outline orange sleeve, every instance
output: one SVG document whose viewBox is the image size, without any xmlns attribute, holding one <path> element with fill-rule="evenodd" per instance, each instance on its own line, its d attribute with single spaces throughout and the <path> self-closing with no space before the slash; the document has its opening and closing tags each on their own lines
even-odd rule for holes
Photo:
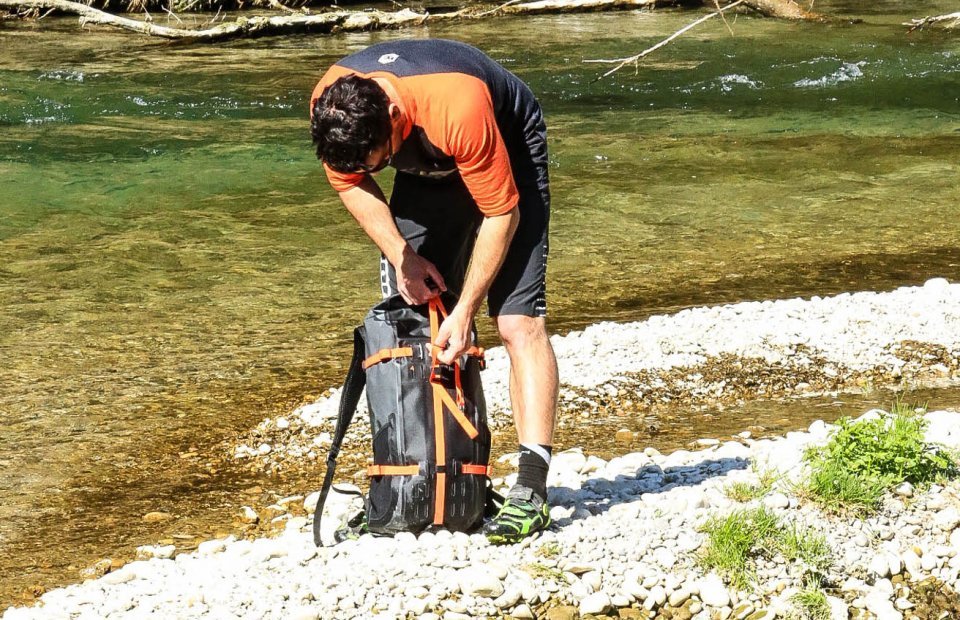
<svg viewBox="0 0 960 620">
<path fill-rule="evenodd" d="M 443 88 L 436 91 L 447 94 L 442 104 L 430 104 L 433 113 L 423 115 L 422 122 L 429 137 L 436 136 L 435 144 L 455 158 L 461 177 L 482 213 L 487 216 L 502 215 L 517 206 L 519 198 L 506 147 L 496 122 L 491 96 L 485 84 L 476 78 L 460 74 L 439 74 L 425 79 L 438 80 Z"/>
<path fill-rule="evenodd" d="M 340 192 L 346 191 L 360 184 L 365 175 L 356 173 L 342 173 L 335 171 L 323 163 L 323 167 L 329 182 L 335 191 Z M 314 89 L 310 99 L 309 110 L 312 118 L 314 103 L 320 97 L 325 89 L 339 78 L 348 75 L 355 74 L 355 71 L 334 64 L 323 76 Z"/>
<path fill-rule="evenodd" d="M 359 173 L 341 173 L 331 169 L 325 164 L 322 165 L 327 176 L 328 181 L 334 190 L 338 192 L 343 192 L 358 186 L 366 175 Z"/>
</svg>

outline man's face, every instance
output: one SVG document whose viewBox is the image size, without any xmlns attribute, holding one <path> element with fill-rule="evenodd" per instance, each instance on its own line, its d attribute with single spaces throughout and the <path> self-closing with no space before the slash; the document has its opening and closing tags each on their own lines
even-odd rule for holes
<svg viewBox="0 0 960 620">
<path fill-rule="evenodd" d="M 390 137 L 386 143 L 380 147 L 373 149 L 367 156 L 365 163 L 359 167 L 358 172 L 373 174 L 379 172 L 391 163 L 393 154 L 392 145 L 392 137 Z"/>
</svg>

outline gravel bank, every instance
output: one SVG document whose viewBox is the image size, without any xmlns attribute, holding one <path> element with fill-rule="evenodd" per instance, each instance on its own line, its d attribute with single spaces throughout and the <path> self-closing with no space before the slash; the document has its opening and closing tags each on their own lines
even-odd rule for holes
<svg viewBox="0 0 960 620">
<path fill-rule="evenodd" d="M 863 292 L 819 298 L 755 302 L 692 309 L 628 324 L 600 323 L 581 331 L 551 338 L 557 355 L 561 381 L 560 424 L 613 411 L 655 418 L 658 408 L 669 406 L 712 407 L 760 398 L 802 397 L 873 388 L 956 383 L 960 378 L 960 285 L 934 278 L 921 287 L 906 287 L 885 293 Z M 249 432 L 232 452 L 235 457 L 248 460 L 251 468 L 270 471 L 326 456 L 340 398 L 338 389 L 284 417 L 266 419 Z M 492 428 L 511 426 L 508 397 L 508 364 L 503 347 L 487 351 L 488 366 L 483 378 Z M 369 434 L 364 398 L 344 446 L 365 452 Z"/>
<path fill-rule="evenodd" d="M 8 608 L 2 619 L 37 618 L 386 618 L 547 617 L 556 619 L 603 613 L 631 617 L 763 619 L 789 615 L 802 581 L 802 567 L 774 557 L 759 564 L 755 591 L 739 593 L 695 564 L 706 536 L 698 530 L 708 519 L 748 505 L 766 505 L 787 523 L 811 528 L 827 537 L 832 553 L 828 581 L 834 618 L 923 618 L 930 608 L 952 612 L 960 577 L 960 481 L 918 492 L 908 488 L 888 497 L 880 514 L 865 520 L 831 516 L 793 495 L 791 484 L 804 474 L 800 456 L 806 447 L 825 442 L 832 426 L 818 421 L 807 430 L 772 439 L 703 440 L 703 450 L 661 454 L 652 448 L 605 461 L 575 449 L 556 454 L 549 479 L 554 526 L 543 535 L 514 547 L 492 547 L 480 536 L 442 532 L 385 539 L 369 537 L 318 550 L 313 548 L 308 517 L 315 495 L 281 501 L 270 518 L 286 525 L 274 538 L 208 540 L 195 552 L 176 555 L 173 547 L 142 547 L 139 560 L 94 580 L 45 593 L 34 608 Z M 628 325 L 601 324 L 554 339 L 564 383 L 562 416 L 589 416 L 610 407 L 643 410 L 678 401 L 702 407 L 749 398 L 815 394 L 870 386 L 956 381 L 960 373 L 960 286 L 939 279 L 887 293 L 856 293 L 821 299 L 762 302 L 693 309 Z M 259 468 L 324 456 L 338 399 L 337 391 L 282 418 L 265 420 L 234 453 Z M 494 425 L 509 424 L 504 351 L 493 349 L 484 378 Z M 778 487 L 747 505 L 732 501 L 724 491 L 733 482 L 757 483 L 758 468 L 779 473 Z M 927 414 L 929 439 L 960 449 L 960 413 L 940 411 Z M 326 514 L 327 538 L 339 518 L 357 507 L 346 496 L 332 495 Z M 367 430 L 361 410 L 351 437 L 357 447 L 365 446 Z M 264 518 L 246 509 L 247 519 Z"/>
<path fill-rule="evenodd" d="M 805 432 L 793 432 L 782 438 L 724 442 L 699 451 L 677 451 L 665 456 L 652 449 L 604 461 L 573 449 L 556 455 L 550 477 L 553 525 L 547 533 L 516 546 L 491 547 L 482 536 L 442 531 L 387 539 L 367 537 L 315 550 L 306 517 L 290 517 L 283 533 L 274 539 L 207 541 L 196 552 L 169 558 L 169 549 L 157 547 L 141 549 L 155 558 L 131 563 L 104 577 L 44 594 L 38 607 L 7 609 L 3 620 L 76 618 L 280 618 L 302 620 L 324 618 L 430 619 L 511 616 L 515 618 L 573 618 L 590 614 L 617 614 L 621 617 L 762 619 L 787 616 L 793 608 L 793 597 L 803 586 L 803 566 L 775 557 L 759 563 L 754 592 L 736 591 L 695 562 L 706 536 L 699 529 L 710 518 L 747 505 L 764 505 L 784 521 L 825 535 L 831 554 L 827 577 L 833 618 L 920 619 L 936 592 L 955 602 L 960 576 L 960 485 L 957 481 L 919 493 L 907 487 L 888 497 L 880 514 L 864 520 L 831 516 L 791 495 L 791 484 L 804 475 L 800 457 L 806 447 L 825 442 L 832 427 L 817 421 Z M 767 496 L 738 505 L 724 491 L 733 482 L 758 483 L 758 469 L 776 472 L 780 480 Z M 960 448 L 960 412 L 929 412 L 927 438 Z M 328 537 L 336 519 L 351 510 L 351 498 L 334 495 L 326 520 Z"/>
</svg>

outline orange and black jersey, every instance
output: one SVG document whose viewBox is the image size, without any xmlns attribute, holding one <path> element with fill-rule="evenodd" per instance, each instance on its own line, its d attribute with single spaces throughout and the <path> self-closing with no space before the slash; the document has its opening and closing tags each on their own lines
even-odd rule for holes
<svg viewBox="0 0 960 620">
<path fill-rule="evenodd" d="M 511 152 L 523 150 L 527 141 L 525 132 L 532 118 L 540 118 L 539 105 L 530 89 L 518 78 L 477 49 L 462 43 L 439 39 L 394 41 L 378 44 L 343 59 L 329 69 L 316 87 L 311 98 L 310 110 L 325 88 L 342 76 L 354 74 L 364 77 L 384 79 L 392 88 L 391 101 L 399 106 L 406 124 L 403 130 L 404 141 L 391 162 L 398 171 L 432 177 L 443 177 L 458 171 L 479 209 L 486 215 L 498 215 L 508 211 L 518 204 L 518 192 L 511 165 Z M 364 175 L 336 172 L 325 166 L 331 185 L 339 192 L 359 185 Z"/>
</svg>

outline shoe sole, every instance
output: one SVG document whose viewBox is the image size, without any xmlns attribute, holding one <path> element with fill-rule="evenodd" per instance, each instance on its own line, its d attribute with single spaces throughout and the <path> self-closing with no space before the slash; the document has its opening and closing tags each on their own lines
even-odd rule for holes
<svg viewBox="0 0 960 620">
<path fill-rule="evenodd" d="M 525 534 L 498 534 L 494 533 L 485 535 L 488 541 L 493 544 L 515 544 L 539 532 L 544 531 L 549 528 L 552 522 L 549 518 L 542 526 L 530 531 Z"/>
</svg>

